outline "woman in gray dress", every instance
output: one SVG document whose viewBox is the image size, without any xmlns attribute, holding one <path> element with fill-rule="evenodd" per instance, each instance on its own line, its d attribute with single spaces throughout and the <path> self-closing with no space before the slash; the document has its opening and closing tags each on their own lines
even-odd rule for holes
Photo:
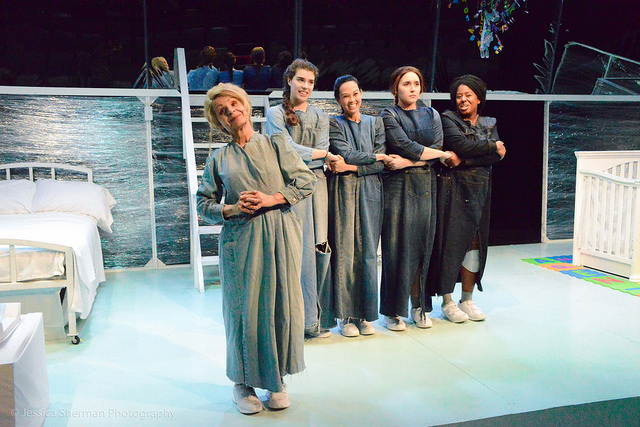
<svg viewBox="0 0 640 427">
<path fill-rule="evenodd" d="M 362 91 L 356 78 L 350 74 L 337 78 L 334 87 L 334 96 L 342 110 L 342 115 L 330 118 L 330 150 L 340 158 L 330 165 L 332 173 L 329 180 L 329 223 L 333 225 L 329 230 L 329 241 L 333 250 L 332 261 L 333 308 L 335 317 L 340 319 L 340 331 L 345 336 L 372 335 L 375 331 L 370 322 L 378 318 L 378 288 L 377 249 L 381 231 L 383 207 L 381 174 L 385 160 L 391 161 L 385 154 L 385 133 L 382 119 L 359 113 L 362 102 Z"/>
<path fill-rule="evenodd" d="M 304 330 L 303 303 L 300 285 L 302 242 L 301 223 L 289 208 L 313 193 L 316 179 L 282 136 L 268 137 L 255 132 L 250 120 L 251 106 L 245 90 L 231 84 L 220 84 L 208 91 L 205 103 L 205 115 L 212 128 L 216 127 L 231 135 L 234 141 L 215 151 L 209 156 L 197 195 L 198 211 L 203 220 L 213 224 L 224 223 L 219 239 L 220 273 L 223 296 L 223 313 L 226 333 L 227 375 L 235 383 L 233 395 L 240 411 L 246 415 L 262 411 L 262 405 L 253 388 L 268 389 L 268 406 L 273 409 L 283 409 L 289 406 L 289 399 L 282 379 L 284 375 L 301 372 L 305 368 L 303 356 Z"/>
<path fill-rule="evenodd" d="M 307 338 L 327 337 L 331 335 L 329 328 L 335 325 L 334 319 L 331 313 L 331 283 L 330 264 L 331 250 L 328 243 L 328 206 L 327 183 L 324 166 L 338 158 L 329 152 L 329 117 L 324 111 L 309 104 L 308 100 L 312 93 L 318 74 L 318 69 L 314 64 L 303 59 L 295 59 L 284 73 L 283 103 L 268 109 L 266 115 L 266 131 L 270 136 L 281 132 L 318 179 L 313 196 L 294 206 L 294 211 L 303 223 L 303 263 L 301 277 L 305 315 L 305 334 Z"/>
<path fill-rule="evenodd" d="M 393 71 L 390 81 L 390 89 L 394 96 L 395 105 L 384 109 L 381 113 L 385 128 L 387 154 L 393 161 L 384 163 L 388 169 L 383 176 L 384 198 L 384 225 L 381 238 L 382 254 L 382 267 L 380 312 L 384 315 L 385 326 L 392 331 L 402 331 L 407 328 L 402 318 L 408 316 L 407 300 L 411 300 L 411 319 L 417 327 L 425 329 L 433 326 L 429 315 L 432 305 L 426 278 L 434 240 L 436 213 L 436 181 L 433 166 L 440 159 L 447 159 L 451 155 L 442 151 L 442 128 L 439 114 L 434 108 L 418 106 L 419 95 L 424 87 L 423 78 L 419 70 L 411 66 L 403 66 Z"/>
</svg>

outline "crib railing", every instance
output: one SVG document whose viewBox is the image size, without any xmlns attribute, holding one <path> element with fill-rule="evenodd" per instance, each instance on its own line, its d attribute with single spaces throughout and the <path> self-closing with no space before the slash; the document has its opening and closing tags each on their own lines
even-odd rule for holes
<svg viewBox="0 0 640 427">
<path fill-rule="evenodd" d="M 640 179 L 638 179 L 638 166 L 640 162 L 640 151 L 624 151 L 622 152 L 577 152 L 578 164 L 576 180 L 576 193 L 573 264 L 591 267 L 626 277 L 634 281 L 640 281 Z"/>
</svg>

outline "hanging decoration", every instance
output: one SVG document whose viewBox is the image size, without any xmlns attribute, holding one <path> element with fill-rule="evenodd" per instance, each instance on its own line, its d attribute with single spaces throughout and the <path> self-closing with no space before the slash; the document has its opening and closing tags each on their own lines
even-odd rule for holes
<svg viewBox="0 0 640 427">
<path fill-rule="evenodd" d="M 525 6 L 525 14 L 526 12 L 526 0 L 478 0 L 475 10 L 472 10 L 469 4 L 472 1 L 464 0 L 449 0 L 448 8 L 459 4 L 463 9 L 465 15 L 465 19 L 469 26 L 468 31 L 470 34 L 469 40 L 477 43 L 480 53 L 481 58 L 488 58 L 492 49 L 495 54 L 499 54 L 503 50 L 503 45 L 499 37 L 498 33 L 503 33 L 512 25 L 515 20 L 513 16 L 514 11 L 520 7 Z"/>
</svg>

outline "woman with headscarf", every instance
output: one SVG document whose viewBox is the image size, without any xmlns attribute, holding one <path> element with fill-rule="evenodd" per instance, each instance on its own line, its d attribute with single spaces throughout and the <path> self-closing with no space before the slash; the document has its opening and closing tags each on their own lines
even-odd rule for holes
<svg viewBox="0 0 640 427">
<path fill-rule="evenodd" d="M 487 318 L 471 298 L 475 285 L 482 291 L 481 281 L 486 264 L 488 244 L 492 165 L 500 161 L 506 154 L 505 146 L 498 136 L 495 118 L 480 115 L 485 103 L 487 87 L 479 77 L 472 75 L 465 75 L 454 79 L 450 87 L 450 95 L 455 111 L 447 111 L 442 114 L 444 137 L 444 149 L 450 152 L 451 156 L 447 163 L 450 168 L 441 171 L 438 181 L 438 225 L 429 282 L 434 286 L 434 293 L 443 296 L 443 313 L 448 320 L 459 323 L 467 320 L 480 321 Z M 462 295 L 458 306 L 452 298 L 452 293 L 458 280 L 462 282 Z"/>
</svg>

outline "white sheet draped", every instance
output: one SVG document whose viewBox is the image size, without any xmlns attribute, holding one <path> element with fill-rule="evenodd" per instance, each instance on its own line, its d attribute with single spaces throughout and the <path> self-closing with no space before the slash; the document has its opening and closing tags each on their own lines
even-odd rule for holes
<svg viewBox="0 0 640 427">
<path fill-rule="evenodd" d="M 68 246 L 72 247 L 75 260 L 75 282 L 74 297 L 70 308 L 80 314 L 81 319 L 87 318 L 91 309 L 99 283 L 105 281 L 104 268 L 100 238 L 95 221 L 91 217 L 68 213 L 49 212 L 40 213 L 9 215 L 0 215 L 0 237 L 5 238 L 31 240 Z"/>
</svg>

